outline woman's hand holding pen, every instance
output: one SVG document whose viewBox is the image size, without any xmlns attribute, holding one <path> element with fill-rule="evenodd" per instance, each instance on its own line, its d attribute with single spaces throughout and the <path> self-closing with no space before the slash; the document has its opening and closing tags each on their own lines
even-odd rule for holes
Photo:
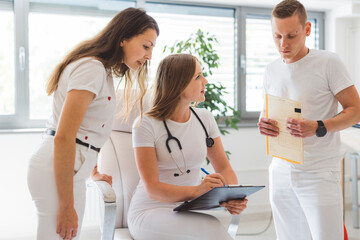
<svg viewBox="0 0 360 240">
<path fill-rule="evenodd" d="M 242 211 L 246 209 L 248 200 L 245 198 L 246 199 L 236 200 L 231 200 L 227 202 L 223 202 L 219 205 L 222 207 L 225 207 L 229 212 L 230 214 L 235 215 L 239 215 Z"/>
<path fill-rule="evenodd" d="M 213 173 L 213 174 L 206 175 L 204 179 L 199 186 L 199 195 L 201 195 L 216 187 L 223 187 L 225 184 L 225 179 L 221 174 L 217 173 Z"/>
</svg>

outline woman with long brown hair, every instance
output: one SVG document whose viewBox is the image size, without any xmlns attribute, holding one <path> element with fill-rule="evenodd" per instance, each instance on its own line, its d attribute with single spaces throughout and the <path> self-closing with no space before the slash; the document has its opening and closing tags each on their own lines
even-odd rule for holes
<svg viewBox="0 0 360 240">
<path fill-rule="evenodd" d="M 47 123 L 47 130 L 42 144 L 33 154 L 29 163 L 28 176 L 28 185 L 37 210 L 38 220 L 37 240 L 62 239 L 78 239 L 85 206 L 85 181 L 93 170 L 94 179 L 102 179 L 111 183 L 111 177 L 99 174 L 95 168 L 99 151 L 111 132 L 113 115 L 115 110 L 115 94 L 112 75 L 121 77 L 125 84 L 125 110 L 129 110 L 133 104 L 129 103 L 128 98 L 134 82 L 130 69 L 137 72 L 137 83 L 140 89 L 140 93 L 137 97 L 141 107 L 143 97 L 146 91 L 146 78 L 148 62 L 151 58 L 159 31 L 156 21 L 142 10 L 134 8 L 129 8 L 118 13 L 102 31 L 92 39 L 82 42 L 63 59 L 57 66 L 50 77 L 47 86 L 47 91 L 49 95 L 53 94 L 53 107 L 52 114 Z"/>
<path fill-rule="evenodd" d="M 132 198 L 128 214 L 128 221 L 129 229 L 133 237 L 138 240 L 153 240 L 164 239 L 179 240 L 202 239 L 207 240 L 232 239 L 218 220 L 214 217 L 207 214 L 191 212 L 173 212 L 177 202 L 191 200 L 203 194 L 213 188 L 231 184 L 237 184 L 237 178 L 225 154 L 216 122 L 211 113 L 205 109 L 191 107 L 192 102 L 200 102 L 205 100 L 205 87 L 207 80 L 203 77 L 200 65 L 196 58 L 187 54 L 173 54 L 162 60 L 158 68 L 155 82 L 153 106 L 141 120 L 135 121 L 133 131 L 133 144 L 137 166 L 141 179 Z M 232 214 L 240 214 L 246 207 L 247 199 L 225 202 L 221 204 Z M 216 173 L 207 175 L 200 183 L 200 167 L 207 156 Z"/>
</svg>

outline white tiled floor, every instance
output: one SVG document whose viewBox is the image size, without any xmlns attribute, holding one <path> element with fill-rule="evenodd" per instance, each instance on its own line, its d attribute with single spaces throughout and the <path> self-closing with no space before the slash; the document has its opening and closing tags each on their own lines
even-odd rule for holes
<svg viewBox="0 0 360 240">
<path fill-rule="evenodd" d="M 250 214 L 242 216 L 240 223 L 241 223 L 238 231 L 238 235 L 235 240 L 276 240 L 276 235 L 273 222 L 272 220 L 268 229 L 264 232 L 260 234 L 255 234 L 263 231 L 268 225 L 271 217 L 270 213 L 265 214 Z M 360 240 L 360 229 L 354 229 L 352 221 L 352 211 L 348 210 L 345 215 L 346 217 L 345 222 L 348 233 L 349 240 Z M 87 227 L 88 228 L 83 229 L 81 238 L 80 240 L 100 240 L 100 233 L 97 226 Z M 218 211 L 213 213 L 226 225 L 229 219 L 227 212 Z"/>
</svg>

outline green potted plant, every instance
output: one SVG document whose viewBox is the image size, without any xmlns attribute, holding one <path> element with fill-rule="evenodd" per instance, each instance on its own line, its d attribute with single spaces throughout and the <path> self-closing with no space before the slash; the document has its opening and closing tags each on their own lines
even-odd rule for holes
<svg viewBox="0 0 360 240">
<path fill-rule="evenodd" d="M 188 39 L 180 41 L 176 41 L 172 46 L 165 46 L 162 52 L 177 53 L 186 53 L 191 54 L 197 58 L 201 64 L 204 77 L 209 78 L 213 74 L 212 70 L 219 67 L 219 57 L 216 50 L 212 46 L 219 43 L 216 37 L 208 32 L 204 33 L 200 28 L 196 33 L 192 33 Z M 221 134 L 225 135 L 230 132 L 225 129 L 229 127 L 238 130 L 237 124 L 240 122 L 240 111 L 235 110 L 233 107 L 229 106 L 223 98 L 225 94 L 228 94 L 225 87 L 219 82 L 209 82 L 206 86 L 205 98 L 207 99 L 196 107 L 202 107 L 207 109 L 215 115 L 215 119 L 219 127 Z M 226 150 L 227 157 L 229 158 L 230 152 Z"/>
</svg>

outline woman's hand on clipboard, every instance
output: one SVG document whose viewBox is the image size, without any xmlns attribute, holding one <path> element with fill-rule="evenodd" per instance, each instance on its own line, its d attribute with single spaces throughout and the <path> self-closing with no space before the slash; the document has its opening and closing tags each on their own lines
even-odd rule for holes
<svg viewBox="0 0 360 240">
<path fill-rule="evenodd" d="M 231 200 L 227 202 L 223 202 L 219 205 L 222 207 L 225 207 L 229 212 L 230 214 L 235 215 L 239 215 L 242 211 L 246 209 L 248 200 L 246 199 L 248 198 L 243 198 L 245 199 L 235 200 Z"/>
</svg>

